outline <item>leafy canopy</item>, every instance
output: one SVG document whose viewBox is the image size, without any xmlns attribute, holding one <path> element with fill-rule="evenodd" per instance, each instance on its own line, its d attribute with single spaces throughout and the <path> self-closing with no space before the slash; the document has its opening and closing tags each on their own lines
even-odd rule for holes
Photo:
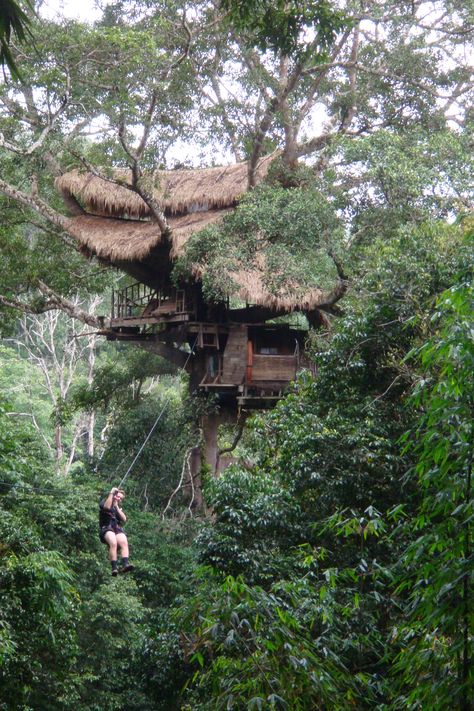
<svg viewBox="0 0 474 711">
<path fill-rule="evenodd" d="M 297 56 L 307 48 L 304 44 L 312 34 L 316 39 L 316 53 L 321 59 L 325 57 L 343 23 L 343 13 L 326 0 L 313 0 L 303 3 L 297 0 L 229 0 L 221 0 L 221 6 L 228 14 L 228 20 L 238 32 L 248 32 L 248 40 L 263 51 L 270 50 L 276 53 Z"/>
</svg>

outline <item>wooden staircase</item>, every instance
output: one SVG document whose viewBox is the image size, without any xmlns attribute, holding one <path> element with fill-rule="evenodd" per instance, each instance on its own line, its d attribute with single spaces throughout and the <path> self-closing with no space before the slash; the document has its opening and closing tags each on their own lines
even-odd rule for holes
<svg viewBox="0 0 474 711">
<path fill-rule="evenodd" d="M 247 352 L 248 330 L 246 325 L 237 324 L 231 326 L 223 358 L 222 383 L 228 383 L 239 384 L 243 382 L 245 377 L 247 361 Z"/>
</svg>

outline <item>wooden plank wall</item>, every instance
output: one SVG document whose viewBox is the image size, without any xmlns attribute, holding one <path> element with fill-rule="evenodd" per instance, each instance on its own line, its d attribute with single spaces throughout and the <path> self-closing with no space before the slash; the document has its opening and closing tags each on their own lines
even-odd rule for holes
<svg viewBox="0 0 474 711">
<path fill-rule="evenodd" d="M 288 382 L 294 379 L 296 375 L 296 357 L 292 355 L 265 355 L 253 354 L 252 381 L 284 381 Z"/>
</svg>

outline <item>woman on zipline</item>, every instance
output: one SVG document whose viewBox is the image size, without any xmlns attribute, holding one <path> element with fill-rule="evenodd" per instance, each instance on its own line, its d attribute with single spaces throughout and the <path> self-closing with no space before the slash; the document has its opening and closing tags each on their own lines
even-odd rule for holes
<svg viewBox="0 0 474 711">
<path fill-rule="evenodd" d="M 119 572 L 117 565 L 117 554 L 119 548 L 122 560 L 121 574 L 134 570 L 134 566 L 129 563 L 129 550 L 127 537 L 121 526 L 127 520 L 125 514 L 121 508 L 121 503 L 124 499 L 125 493 L 120 489 L 113 487 L 107 497 L 101 500 L 99 506 L 99 524 L 100 530 L 99 535 L 101 542 L 109 546 L 109 558 L 111 562 L 112 570 L 112 576 L 117 576 Z"/>
</svg>

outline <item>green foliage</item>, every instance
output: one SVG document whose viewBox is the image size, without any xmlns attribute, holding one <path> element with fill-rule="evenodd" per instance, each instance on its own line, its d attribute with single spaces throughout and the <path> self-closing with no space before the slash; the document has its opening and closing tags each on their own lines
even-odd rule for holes
<svg viewBox="0 0 474 711">
<path fill-rule="evenodd" d="M 13 410 L 20 413 L 27 418 L 29 414 L 35 418 L 41 430 L 49 434 L 51 426 L 50 418 L 51 412 L 51 404 L 44 395 L 41 383 L 41 374 L 38 368 L 24 358 L 12 347 L 0 345 L 0 390 L 5 398 L 9 401 Z"/>
<path fill-rule="evenodd" d="M 208 496 L 216 514 L 215 524 L 202 534 L 204 559 L 235 575 L 243 572 L 249 580 L 262 580 L 282 565 L 278 557 L 280 548 L 311 540 L 311 521 L 324 519 L 338 508 L 354 508 L 363 511 L 371 505 L 384 512 L 400 502 L 400 482 L 409 462 L 400 457 L 397 441 L 412 421 L 413 410 L 401 408 L 401 400 L 411 385 L 415 374 L 401 362 L 407 351 L 425 336 L 425 320 L 434 294 L 446 286 L 470 254 L 462 245 L 462 231 L 455 227 L 427 225 L 410 235 L 403 229 L 398 239 L 385 243 L 380 241 L 365 259 L 366 272 L 329 341 L 317 337 L 312 346 L 318 370 L 316 380 L 308 373 L 301 376 L 295 389 L 269 415 L 255 418 L 253 426 L 254 461 L 258 464 L 252 471 L 231 470 L 209 486 Z M 409 486 L 404 494 L 408 497 L 413 487 Z"/>
<path fill-rule="evenodd" d="M 151 707 L 153 711 L 174 711 L 183 708 L 181 696 L 190 669 L 182 643 L 183 637 L 183 626 L 173 618 L 169 608 L 161 610 L 153 616 L 142 648 L 138 666 L 135 672 L 137 680 L 146 691 L 148 697 L 151 701 Z"/>
<path fill-rule="evenodd" d="M 44 470 L 47 459 L 46 452 L 29 424 L 19 422 L 17 418 L 10 417 L 11 408 L 9 404 L 0 399 L 0 466 L 3 481 L 9 484 L 21 483 L 24 477 L 32 483 L 36 482 Z"/>
<path fill-rule="evenodd" d="M 412 521 L 420 498 L 415 481 L 405 478 L 406 470 L 415 463 L 416 454 L 408 450 L 400 456 L 399 438 L 415 421 L 417 403 L 404 406 L 404 399 L 418 375 L 404 361 L 405 353 L 425 339 L 434 298 L 472 261 L 471 247 L 459 226 L 428 223 L 410 231 L 404 225 L 391 241 L 381 241 L 354 254 L 353 264 L 359 276 L 357 289 L 345 304 L 345 312 L 330 340 L 316 336 L 312 345 L 318 375 L 302 374 L 293 390 L 271 413 L 254 418 L 251 431 L 253 469 L 232 468 L 208 485 L 206 495 L 213 508 L 214 521 L 199 534 L 200 558 L 224 575 L 241 576 L 246 596 L 275 595 L 283 589 L 292 589 L 294 610 L 311 610 L 316 628 L 337 656 L 337 670 L 332 677 L 331 707 L 384 708 L 395 696 L 387 673 L 397 654 L 403 652 L 405 638 L 392 634 L 392 625 L 402 625 L 403 602 L 394 592 L 393 569 L 413 534 L 403 521 Z M 211 636 L 212 624 L 230 613 L 228 590 L 215 588 L 212 615 L 206 601 L 210 593 L 204 589 L 194 600 L 194 623 L 201 611 L 203 621 L 196 633 L 203 659 L 194 661 L 203 668 L 195 680 L 204 690 L 195 692 L 204 709 L 206 694 L 228 703 L 242 709 L 252 699 L 250 688 L 264 708 L 271 690 L 264 686 L 258 666 L 264 653 L 236 645 L 228 652 L 223 639 Z M 323 707 L 323 690 L 311 689 L 310 675 L 315 659 L 304 674 L 310 708 Z M 272 680 L 287 666 L 278 652 L 269 664 Z M 319 639 L 306 619 L 302 628 L 313 630 L 309 647 L 316 655 Z M 291 707 L 298 708 L 294 699 L 287 700 L 282 688 L 275 690 Z M 251 620 L 246 644 L 255 639 L 254 624 Z M 298 684 L 290 681 L 283 688 L 288 695 Z M 301 580 L 308 581 L 306 594 L 299 586 Z M 229 627 L 224 634 L 238 634 Z"/>
<path fill-rule="evenodd" d="M 36 292 L 38 281 L 46 283 L 54 290 L 69 298 L 80 296 L 90 296 L 97 293 L 101 293 L 111 285 L 113 277 L 102 269 L 96 268 L 91 270 L 90 266 L 79 253 L 71 250 L 71 246 L 49 230 L 32 229 L 27 223 L 31 218 L 28 213 L 17 206 L 5 206 L 5 200 L 0 197 L 0 207 L 2 211 L 3 223 L 0 227 L 0 251 L 3 267 L 0 277 L 0 292 L 6 299 L 23 301 L 27 299 L 35 312 L 41 313 L 45 303 L 45 298 Z M 2 335 L 10 335 L 14 328 L 15 321 L 18 317 L 18 312 L 1 304 L 2 316 L 0 331 Z"/>
<path fill-rule="evenodd" d="M 372 245 L 374 240 L 381 239 L 386 241 L 394 237 L 402 225 L 419 226 L 435 217 L 444 218 L 448 215 L 462 211 L 469 200 L 469 175 L 472 171 L 471 158 L 467 150 L 467 136 L 446 129 L 427 132 L 419 127 L 410 126 L 397 132 L 379 131 L 356 142 L 345 140 L 334 148 L 335 153 L 342 151 L 345 169 L 338 177 L 340 183 L 336 193 L 339 206 L 347 215 L 353 240 L 360 244 Z M 334 180 L 334 172 L 329 171 L 328 180 Z"/>
<path fill-rule="evenodd" d="M 327 56 L 327 52 L 335 40 L 337 31 L 341 29 L 344 19 L 343 13 L 325 0 L 319 0 L 303 3 L 292 0 L 288 2 L 278 0 L 271 2 L 267 0 L 221 0 L 221 6 L 228 14 L 228 20 L 238 32 L 248 33 L 248 43 L 255 45 L 264 51 L 268 50 L 285 55 L 299 55 L 309 48 L 302 38 L 307 34 L 315 33 L 316 41 L 311 43 L 312 55 L 322 61 Z"/>
<path fill-rule="evenodd" d="M 180 623 L 193 632 L 188 653 L 196 671 L 189 695 L 192 709 L 292 708 L 299 711 L 322 708 L 329 704 L 335 709 L 349 709 L 352 704 L 354 684 L 343 665 L 340 652 L 331 646 L 336 643 L 336 635 L 329 641 L 325 631 L 318 624 L 322 606 L 308 579 L 276 586 L 268 592 L 256 586 L 249 586 L 241 579 L 228 576 L 219 586 L 210 579 L 203 584 L 189 609 L 177 613 Z M 208 578 L 211 571 L 204 571 Z"/>
<path fill-rule="evenodd" d="M 318 539 L 330 532 L 338 538 L 337 546 L 346 548 L 347 564 L 334 566 L 332 552 L 320 546 L 301 545 L 289 547 L 288 558 L 293 558 L 293 565 L 279 568 L 281 577 L 263 588 L 227 574 L 223 580 L 209 569 L 201 571 L 200 583 L 193 597 L 175 613 L 186 634 L 185 649 L 194 673 L 188 680 L 188 695 L 193 709 L 230 708 L 346 709 L 379 707 L 386 696 L 383 679 L 384 625 L 379 618 L 395 611 L 386 589 L 391 583 L 390 572 L 373 553 L 377 539 L 385 534 L 387 525 L 397 518 L 393 511 L 385 522 L 372 506 L 361 517 L 351 512 L 334 516 L 314 526 Z"/>
<path fill-rule="evenodd" d="M 0 10 L 0 65 L 8 67 L 13 77 L 19 79 L 20 75 L 17 65 L 10 48 L 10 43 L 14 36 L 19 42 L 25 42 L 32 39 L 31 22 L 29 15 L 22 8 L 20 3 L 15 0 L 2 0 L 2 4 Z M 25 5 L 28 10 L 32 10 L 32 2 L 25 0 Z"/>
<path fill-rule="evenodd" d="M 143 389 L 147 380 L 175 372 L 175 368 L 161 357 L 136 349 L 120 348 L 120 346 L 107 355 L 95 369 L 92 382 L 84 381 L 77 381 L 72 389 L 68 402 L 64 403 L 61 418 L 66 421 L 76 410 L 102 410 L 106 412 L 112 405 L 119 410 L 127 409 L 140 403 Z"/>
<path fill-rule="evenodd" d="M 130 699 L 129 695 L 134 687 L 129 678 L 130 668 L 134 662 L 140 648 L 144 631 L 145 610 L 137 594 L 134 580 L 121 580 L 100 587 L 89 598 L 82 607 L 82 616 L 78 628 L 78 635 L 82 653 L 77 662 L 82 676 L 86 681 L 81 696 L 81 702 L 87 708 L 108 711 L 129 707 Z"/>
<path fill-rule="evenodd" d="M 98 514 L 99 486 L 96 478 L 58 479 L 50 472 L 35 433 L 25 421 L 8 417 L 9 409 L 3 405 L 0 411 L 0 466 L 2 470 L 0 489 L 0 670 L 3 708 L 25 708 L 80 709 L 84 711 L 125 708 L 140 711 L 156 709 L 160 700 L 163 710 L 171 708 L 166 701 L 176 697 L 181 681 L 174 688 L 172 679 L 185 681 L 179 664 L 169 678 L 161 678 L 153 667 L 153 661 L 162 651 L 153 648 L 153 640 L 168 635 L 166 608 L 178 596 L 190 591 L 190 571 L 194 565 L 189 539 L 193 532 L 179 529 L 175 534 L 168 526 L 157 527 L 155 515 L 142 512 L 133 497 L 127 497 L 128 529 L 132 556 L 137 566 L 136 578 L 111 580 L 105 547 L 98 540 Z"/>
<path fill-rule="evenodd" d="M 212 526 L 204 527 L 198 539 L 202 561 L 233 576 L 244 575 L 247 582 L 261 583 L 283 576 L 294 568 L 294 560 L 287 558 L 287 548 L 306 540 L 305 521 L 297 500 L 293 498 L 292 491 L 274 477 L 273 473 L 261 472 L 245 472 L 239 469 L 229 468 L 221 479 L 209 482 L 206 488 L 206 499 L 212 507 L 216 518 Z M 280 551 L 282 541 L 286 542 Z"/>
<path fill-rule="evenodd" d="M 37 433 L 2 403 L 0 410 L 0 660 L 3 707 L 85 711 L 256 708 L 468 708 L 472 694 L 472 284 L 473 251 L 459 224 L 445 224 L 468 205 L 471 143 L 467 98 L 468 67 L 455 62 L 471 9 L 459 0 L 443 5 L 437 33 L 422 29 L 415 5 L 405 2 L 371 3 L 372 20 L 360 29 L 355 82 L 350 81 L 355 34 L 338 9 L 325 2 L 224 2 L 228 23 L 222 26 L 215 5 L 123 0 L 109 4 L 102 20 L 93 27 L 74 22 L 42 22 L 37 33 L 38 54 L 23 46 L 22 85 L 6 80 L 1 87 L 0 133 L 20 151 L 1 150 L 1 178 L 62 211 L 52 176 L 79 164 L 78 153 L 97 166 L 127 166 L 132 158 L 123 144 L 150 128 L 140 167 L 152 169 L 174 160 L 170 148 L 194 145 L 183 161 L 214 160 L 213 148 L 230 147 L 239 160 L 259 145 L 264 152 L 280 148 L 295 128 L 296 153 L 317 147 L 318 157 L 294 170 L 277 161 L 265 185 L 251 192 L 223 225 L 193 237 L 175 272 L 180 279 L 205 266 L 204 295 L 219 300 L 234 292 L 233 273 L 250 264 L 272 294 L 316 287 L 331 289 L 337 276 L 334 256 L 351 275 L 352 287 L 331 334 L 312 334 L 306 350 L 317 366 L 317 378 L 306 372 L 272 413 L 254 418 L 244 451 L 246 460 L 205 486 L 212 517 L 186 526 L 156 518 L 179 478 L 186 448 L 200 440 L 194 424 L 201 407 L 183 398 L 183 383 L 162 378 L 163 364 L 152 356 L 102 353 L 96 380 L 77 384 L 73 399 L 58 408 L 57 425 L 78 413 L 94 413 L 106 442 L 91 461 L 80 452 L 68 477 L 56 477 Z M 101 267 L 91 267 L 40 215 L 2 198 L 0 295 L 44 308 L 36 288 L 40 279 L 65 296 L 104 291 L 111 283 Z M 126 470 L 162 409 L 165 414 L 127 482 L 127 526 L 136 573 L 113 580 L 97 531 L 97 503 L 102 492 Z M 0 382 L 18 411 L 26 403 L 21 384 L 36 405 L 41 400 L 34 378 L 10 352 L 2 351 Z M 467 284 L 446 294 L 438 308 L 441 324 L 434 338 L 431 313 L 436 295 L 452 285 L 458 272 Z M 329 133 L 311 134 L 309 106 L 325 106 Z M 456 130 L 449 129 L 442 98 L 455 91 Z M 322 63 L 343 33 L 349 32 L 328 72 Z M 13 312 L 6 307 L 1 330 L 14 332 Z M 400 455 L 398 439 L 405 431 L 411 444 Z M 193 578 L 196 557 L 210 566 Z M 414 348 L 422 360 L 404 358 Z M 286 76 L 297 82 L 286 94 Z M 348 134 L 343 122 L 354 109 Z M 404 401 L 416 382 L 417 396 Z M 92 142 L 84 132 L 98 130 Z"/>
<path fill-rule="evenodd" d="M 416 516 L 409 524 L 414 538 L 401 560 L 403 571 L 400 575 L 399 592 L 408 598 L 407 620 L 397 632 L 403 641 L 403 648 L 398 657 L 395 669 L 400 676 L 399 696 L 396 703 L 412 709 L 429 705 L 434 709 L 451 708 L 468 709 L 474 693 L 473 644 L 473 584 L 472 555 L 473 547 L 472 516 L 474 492 L 472 474 L 474 455 L 474 291 L 471 279 L 446 291 L 439 301 L 433 319 L 439 330 L 415 353 L 421 365 L 421 377 L 414 392 L 411 402 L 423 412 L 416 426 L 405 435 L 406 448 L 414 452 L 418 461 L 411 474 L 419 483 L 423 498 Z"/>
<path fill-rule="evenodd" d="M 197 444 L 199 437 L 195 430 L 194 409 L 190 400 L 183 398 L 173 380 L 157 388 L 153 396 L 149 396 L 134 404 L 134 407 L 115 411 L 113 423 L 108 434 L 106 447 L 100 460 L 96 462 L 102 476 L 107 478 L 112 482 L 117 482 L 125 475 L 137 456 L 141 447 L 151 433 L 146 445 L 136 460 L 127 482 L 127 492 L 132 491 L 152 508 L 164 507 L 180 476 L 186 448 Z"/>
<path fill-rule="evenodd" d="M 288 189 L 278 186 L 263 185 L 245 196 L 235 211 L 225 219 L 222 227 L 212 227 L 192 236 L 188 242 L 184 256 L 178 260 L 174 270 L 176 280 L 186 278 L 196 267 L 203 270 L 203 291 L 207 298 L 219 300 L 234 292 L 237 288 L 232 276 L 246 264 L 246 269 L 253 268 L 256 279 L 260 279 L 269 291 L 280 296 L 302 294 L 312 287 L 327 288 L 333 285 L 336 274 L 336 268 L 330 255 L 341 250 L 341 225 L 330 202 L 312 185 Z"/>
<path fill-rule="evenodd" d="M 3 642 L 0 664 L 2 679 L 2 699 L 8 699 L 11 708 L 50 706 L 54 709 L 64 708 L 59 700 L 68 699 L 73 704 L 76 684 L 74 665 L 76 653 L 75 620 L 78 604 L 78 597 L 73 577 L 62 554 L 45 546 L 44 534 L 24 503 L 35 498 L 35 484 L 44 473 L 45 465 L 42 450 L 29 426 L 8 417 L 9 410 L 2 404 L 0 408 L 0 467 L 2 474 L 0 509 L 0 632 Z"/>
<path fill-rule="evenodd" d="M 2 697 L 9 700 L 9 708 L 39 708 L 48 706 L 53 709 L 60 709 L 73 703 L 77 698 L 76 688 L 78 681 L 74 668 L 77 654 L 75 622 L 78 606 L 77 594 L 72 584 L 73 578 L 62 557 L 54 551 L 33 551 L 19 556 L 3 551 L 0 575 L 2 620 L 2 630 L 8 629 L 7 649 L 2 661 Z"/>
</svg>

